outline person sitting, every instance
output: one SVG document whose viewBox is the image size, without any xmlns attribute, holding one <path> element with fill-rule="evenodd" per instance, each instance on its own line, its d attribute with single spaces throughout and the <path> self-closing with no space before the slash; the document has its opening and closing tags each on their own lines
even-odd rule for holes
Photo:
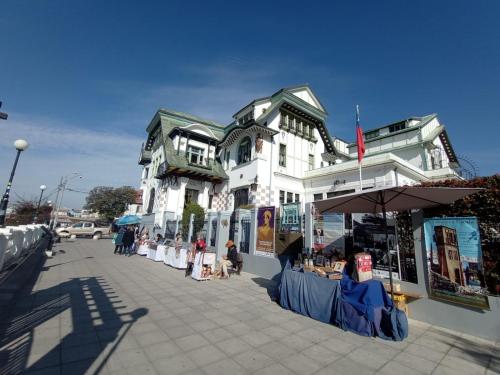
<svg viewBox="0 0 500 375">
<path fill-rule="evenodd" d="M 229 240 L 226 244 L 227 245 L 224 246 L 228 248 L 227 253 L 228 254 L 223 256 L 221 262 L 221 268 L 222 272 L 221 277 L 223 278 L 227 278 L 229 277 L 228 270 L 228 266 L 232 267 L 237 265 L 238 258 L 238 254 L 237 249 L 233 241 Z"/>
<path fill-rule="evenodd" d="M 162 235 L 158 233 L 156 236 L 156 242 L 157 244 L 161 244 L 163 240 L 163 239 Z"/>
</svg>

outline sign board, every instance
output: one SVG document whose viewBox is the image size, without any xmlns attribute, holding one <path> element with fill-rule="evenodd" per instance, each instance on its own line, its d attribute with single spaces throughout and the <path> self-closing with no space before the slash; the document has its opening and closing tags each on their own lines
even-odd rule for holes
<svg viewBox="0 0 500 375">
<path fill-rule="evenodd" d="M 257 232 L 256 248 L 255 255 L 268 256 L 274 256 L 275 216 L 275 207 L 258 207 L 257 218 L 258 223 Z"/>
</svg>

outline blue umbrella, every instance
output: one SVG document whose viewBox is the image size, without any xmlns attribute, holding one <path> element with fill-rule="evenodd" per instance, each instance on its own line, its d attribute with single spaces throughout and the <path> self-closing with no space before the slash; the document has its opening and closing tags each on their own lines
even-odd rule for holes
<svg viewBox="0 0 500 375">
<path fill-rule="evenodd" d="M 126 215 L 117 220 L 116 225 L 128 225 L 137 224 L 141 222 L 141 217 L 134 215 Z"/>
</svg>

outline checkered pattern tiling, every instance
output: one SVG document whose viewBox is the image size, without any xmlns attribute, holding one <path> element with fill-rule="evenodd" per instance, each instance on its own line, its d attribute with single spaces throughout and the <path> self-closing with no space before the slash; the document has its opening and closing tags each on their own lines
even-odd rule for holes
<svg viewBox="0 0 500 375">
<path fill-rule="evenodd" d="M 233 195 L 226 192 L 222 192 L 214 196 L 213 201 L 213 208 L 218 211 L 224 211 L 229 209 L 229 206 Z"/>
<path fill-rule="evenodd" d="M 253 196 L 251 202 L 257 206 L 261 206 L 272 205 L 274 201 L 274 190 L 270 191 L 270 187 L 268 186 L 263 186 L 259 185 L 256 191 L 252 192 Z M 271 202 L 269 202 L 269 198 L 271 195 Z"/>
</svg>

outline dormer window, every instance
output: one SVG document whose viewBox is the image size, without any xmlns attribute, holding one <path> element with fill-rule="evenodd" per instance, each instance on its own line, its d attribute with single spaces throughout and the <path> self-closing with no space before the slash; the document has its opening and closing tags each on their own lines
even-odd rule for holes
<svg viewBox="0 0 500 375">
<path fill-rule="evenodd" d="M 201 148 L 196 147 L 192 146 L 188 146 L 188 159 L 189 163 L 203 165 L 204 163 L 204 150 Z"/>
</svg>

